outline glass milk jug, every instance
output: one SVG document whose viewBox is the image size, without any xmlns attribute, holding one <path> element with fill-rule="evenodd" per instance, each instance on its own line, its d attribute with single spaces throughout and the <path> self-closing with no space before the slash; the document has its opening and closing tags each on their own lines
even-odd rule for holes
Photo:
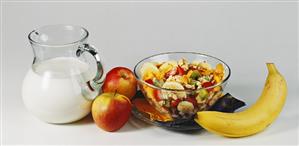
<svg viewBox="0 0 299 146">
<path fill-rule="evenodd" d="M 23 101 L 28 110 L 41 120 L 50 123 L 67 123 L 79 120 L 89 114 L 92 101 L 99 93 L 101 82 L 101 78 L 103 74 L 103 69 L 99 55 L 92 45 L 87 44 L 87 39 L 89 34 L 86 29 L 78 26 L 66 25 L 49 25 L 37 29 L 31 32 L 28 37 L 34 53 L 33 63 L 24 79 L 22 91 Z"/>
</svg>

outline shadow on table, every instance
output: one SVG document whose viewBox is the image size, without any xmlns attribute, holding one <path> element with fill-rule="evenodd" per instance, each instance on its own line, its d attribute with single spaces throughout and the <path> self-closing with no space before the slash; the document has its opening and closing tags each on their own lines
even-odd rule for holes
<svg viewBox="0 0 299 146">
<path fill-rule="evenodd" d="M 150 128 L 154 127 L 153 126 L 138 119 L 132 115 L 129 120 L 124 127 L 123 127 L 119 130 L 117 131 L 120 132 L 131 132 L 135 131 L 144 130 Z"/>
<path fill-rule="evenodd" d="M 278 134 L 282 132 L 286 132 L 293 129 L 297 129 L 298 127 L 298 119 L 299 115 L 297 114 L 293 114 L 295 115 L 291 115 L 285 116 L 284 115 L 278 116 L 278 118 L 274 121 L 273 125 L 270 125 L 266 130 L 270 129 L 269 130 L 268 133 L 272 135 L 273 134 Z"/>
<path fill-rule="evenodd" d="M 122 128 L 117 131 L 118 132 L 127 132 L 140 130 L 152 127 L 152 125 L 146 123 L 136 118 L 132 115 L 129 120 Z M 91 114 L 88 115 L 82 119 L 78 121 L 68 124 L 63 124 L 66 125 L 77 126 L 84 125 L 95 124 L 94 122 Z"/>
<path fill-rule="evenodd" d="M 166 129 L 168 131 L 169 131 L 181 134 L 190 135 L 198 135 L 205 132 L 206 130 L 205 129 L 193 130 L 179 131 L 174 130 L 170 130 Z"/>
<path fill-rule="evenodd" d="M 69 124 L 67 125 L 74 125 L 72 126 L 79 125 L 77 126 L 82 125 L 94 124 L 94 123 L 91 113 L 87 115 L 87 116 L 80 120 Z"/>
<path fill-rule="evenodd" d="M 141 120 L 133 116 L 132 116 L 129 121 L 128 121 L 124 127 L 123 127 L 118 131 L 116 132 L 132 132 L 142 130 L 146 130 L 150 128 L 157 128 L 157 126 L 152 125 Z M 170 130 L 165 128 L 159 127 L 159 128 L 169 131 L 182 134 L 190 135 L 199 134 L 205 131 L 204 129 L 196 130 L 192 130 L 184 131 Z"/>
</svg>

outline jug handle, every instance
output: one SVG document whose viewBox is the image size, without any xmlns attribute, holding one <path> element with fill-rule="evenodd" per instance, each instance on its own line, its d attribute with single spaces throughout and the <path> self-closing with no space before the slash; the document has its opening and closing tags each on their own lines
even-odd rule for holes
<svg viewBox="0 0 299 146">
<path fill-rule="evenodd" d="M 99 92 L 101 84 L 104 82 L 102 81 L 101 80 L 101 79 L 103 75 L 103 68 L 100 57 L 95 47 L 89 44 L 82 44 L 84 45 L 80 46 L 76 53 L 77 57 L 79 57 L 82 53 L 87 52 L 91 54 L 94 58 L 96 61 L 97 68 L 97 72 L 95 77 L 91 83 L 89 80 L 87 84 L 91 87 L 90 88 L 92 91 L 97 90 Z"/>
</svg>

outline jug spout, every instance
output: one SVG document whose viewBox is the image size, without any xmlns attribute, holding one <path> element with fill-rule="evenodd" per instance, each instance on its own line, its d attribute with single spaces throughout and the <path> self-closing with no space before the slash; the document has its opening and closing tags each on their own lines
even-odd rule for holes
<svg viewBox="0 0 299 146">
<path fill-rule="evenodd" d="M 87 39 L 89 34 L 87 30 L 86 29 L 79 26 L 63 25 L 49 25 L 37 29 L 32 31 L 28 36 L 28 38 L 33 49 L 34 54 L 35 58 L 35 62 L 41 61 L 57 57 L 76 57 L 76 52 L 78 48 L 87 42 Z"/>
</svg>

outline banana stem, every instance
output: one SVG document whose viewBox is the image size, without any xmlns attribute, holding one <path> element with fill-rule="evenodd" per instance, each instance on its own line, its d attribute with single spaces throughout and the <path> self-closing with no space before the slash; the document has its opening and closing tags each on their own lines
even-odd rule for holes
<svg viewBox="0 0 299 146">
<path fill-rule="evenodd" d="M 278 73 L 278 71 L 274 63 L 266 63 L 269 73 L 272 73 L 270 74 L 274 73 Z"/>
</svg>

